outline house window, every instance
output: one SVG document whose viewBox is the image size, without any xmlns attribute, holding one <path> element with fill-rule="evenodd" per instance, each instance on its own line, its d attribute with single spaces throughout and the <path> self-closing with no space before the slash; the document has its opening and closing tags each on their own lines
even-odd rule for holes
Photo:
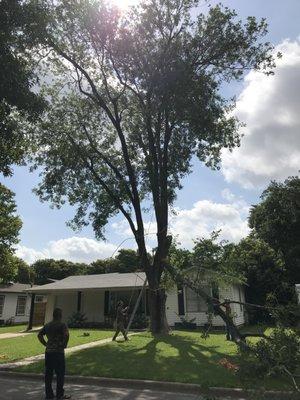
<svg viewBox="0 0 300 400">
<path fill-rule="evenodd" d="M 206 312 L 208 308 L 206 302 L 199 295 L 189 288 L 186 288 L 186 308 L 187 312 Z M 207 286 L 206 287 L 202 287 L 202 289 L 206 291 L 208 293 L 210 293 L 211 289 Z"/>
<path fill-rule="evenodd" d="M 44 296 L 40 295 L 36 295 L 35 298 L 35 303 L 43 303 L 44 301 Z"/>
<path fill-rule="evenodd" d="M 3 313 L 4 303 L 5 297 L 6 296 L 2 295 L 0 297 L 0 315 L 1 317 Z"/>
<path fill-rule="evenodd" d="M 241 288 L 240 287 L 238 288 L 239 294 L 239 302 L 242 302 Z M 243 306 L 244 305 L 240 304 L 240 311 L 243 312 Z"/>
<path fill-rule="evenodd" d="M 16 315 L 17 316 L 24 316 L 25 314 L 27 298 L 27 296 L 18 296 L 17 302 Z"/>
</svg>

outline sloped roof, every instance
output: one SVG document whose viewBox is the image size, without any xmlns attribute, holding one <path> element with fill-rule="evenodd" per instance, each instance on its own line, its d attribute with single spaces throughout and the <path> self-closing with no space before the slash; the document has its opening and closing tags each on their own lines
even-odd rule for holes
<svg viewBox="0 0 300 400">
<path fill-rule="evenodd" d="M 31 285 L 29 284 L 13 283 L 11 284 L 0 284 L 0 292 L 3 293 L 21 293 L 25 290 L 31 288 Z"/>
<path fill-rule="evenodd" d="M 139 288 L 143 286 L 146 276 L 142 271 L 137 273 L 115 273 L 91 275 L 70 276 L 64 279 L 48 284 L 33 287 L 27 290 L 28 291 L 36 293 L 48 293 L 62 291 L 75 291 L 95 289 L 130 288 L 134 287 Z"/>
</svg>

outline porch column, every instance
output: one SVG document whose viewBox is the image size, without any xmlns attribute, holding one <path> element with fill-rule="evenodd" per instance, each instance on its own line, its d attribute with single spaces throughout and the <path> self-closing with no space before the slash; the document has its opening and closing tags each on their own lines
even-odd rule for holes
<svg viewBox="0 0 300 400">
<path fill-rule="evenodd" d="M 77 312 L 80 312 L 81 310 L 82 297 L 82 293 L 80 290 L 77 294 Z"/>
<path fill-rule="evenodd" d="M 27 329 L 27 331 L 31 330 L 33 326 L 34 307 L 35 303 L 35 293 L 32 293 L 31 295 L 31 299 L 30 312 L 28 324 Z"/>
</svg>

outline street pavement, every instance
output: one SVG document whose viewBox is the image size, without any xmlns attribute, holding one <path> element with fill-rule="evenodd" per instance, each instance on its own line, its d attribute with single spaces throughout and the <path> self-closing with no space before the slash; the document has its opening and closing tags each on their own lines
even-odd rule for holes
<svg viewBox="0 0 300 400">
<path fill-rule="evenodd" d="M 145 400 L 207 400 L 203 397 L 198 395 L 185 395 L 181 393 L 170 393 L 148 390 L 135 390 L 120 388 L 113 388 L 85 385 L 67 384 L 65 387 L 66 393 L 71 394 L 73 400 Z M 36 400 L 44 399 L 43 382 L 32 380 L 26 380 L 6 378 L 0 378 L 0 400 L 25 400 L 27 399 Z"/>
</svg>

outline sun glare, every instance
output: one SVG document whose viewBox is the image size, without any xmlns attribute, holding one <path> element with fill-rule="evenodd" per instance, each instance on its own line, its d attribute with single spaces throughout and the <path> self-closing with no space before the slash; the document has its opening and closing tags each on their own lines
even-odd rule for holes
<svg viewBox="0 0 300 400">
<path fill-rule="evenodd" d="M 116 5 L 118 7 L 123 10 L 125 10 L 131 6 L 134 6 L 138 4 L 139 2 L 139 0 L 112 0 L 112 3 Z"/>
</svg>

